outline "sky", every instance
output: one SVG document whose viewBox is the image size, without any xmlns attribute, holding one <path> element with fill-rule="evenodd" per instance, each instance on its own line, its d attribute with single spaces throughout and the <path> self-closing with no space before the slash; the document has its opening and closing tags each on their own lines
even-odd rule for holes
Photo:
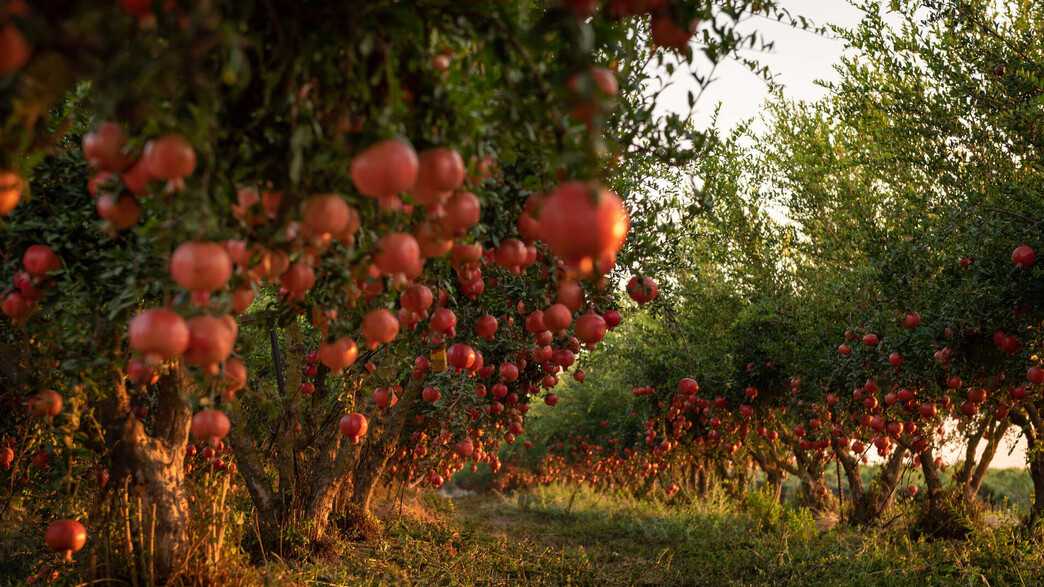
<svg viewBox="0 0 1044 587">
<path fill-rule="evenodd" d="M 789 99 L 813 101 L 823 96 L 827 90 L 816 84 L 817 80 L 831 81 L 838 79 L 833 65 L 838 62 L 845 50 L 843 41 L 827 37 L 762 18 L 751 18 L 737 27 L 744 32 L 756 31 L 775 44 L 770 52 L 748 51 L 744 56 L 755 57 L 769 68 Z M 709 127 L 715 108 L 719 107 L 718 126 L 725 131 L 748 119 L 755 119 L 754 129 L 763 128 L 756 120 L 769 92 L 764 80 L 741 64 L 729 61 L 720 64 L 714 72 L 714 80 L 697 102 L 694 118 L 700 128 Z M 843 27 L 853 27 L 859 23 L 862 12 L 845 0 L 783 0 L 782 5 L 793 14 L 807 17 L 816 27 L 831 24 Z M 696 86 L 686 72 L 674 77 L 674 86 L 668 89 L 663 97 L 663 107 L 671 111 L 689 113 L 688 91 Z M 1025 467 L 1025 440 L 1010 433 L 1007 441 L 998 452 L 990 466 L 997 468 Z M 956 447 L 940 454 L 951 465 L 960 455 Z M 711 70 L 708 65 L 703 71 Z"/>
</svg>

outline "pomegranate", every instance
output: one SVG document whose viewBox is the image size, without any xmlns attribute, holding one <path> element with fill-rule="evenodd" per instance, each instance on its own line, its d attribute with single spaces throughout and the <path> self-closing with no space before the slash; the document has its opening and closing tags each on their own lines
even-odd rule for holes
<svg viewBox="0 0 1044 587">
<path fill-rule="evenodd" d="M 455 194 L 446 205 L 441 222 L 444 237 L 459 237 L 464 235 L 466 231 L 474 226 L 479 222 L 481 215 L 481 203 L 476 195 L 467 191 L 462 191 Z"/>
<path fill-rule="evenodd" d="M 6 215 L 12 211 L 18 204 L 21 200 L 24 189 L 24 182 L 20 176 L 11 171 L 0 170 L 0 216 Z"/>
<path fill-rule="evenodd" d="M 599 343 L 604 337 L 607 330 L 607 325 L 604 319 L 598 314 L 589 313 L 582 316 L 577 319 L 575 325 L 575 331 L 578 339 L 590 346 Z"/>
<path fill-rule="evenodd" d="M 667 8 L 663 8 L 652 13 L 650 21 L 651 25 L 651 37 L 654 45 L 679 52 L 687 52 L 690 39 L 694 36 L 699 20 L 693 20 L 687 29 L 676 22 Z"/>
<path fill-rule="evenodd" d="M 127 196 L 116 196 L 106 193 L 99 196 L 95 206 L 100 217 L 109 222 L 116 230 L 123 230 L 129 228 L 137 223 L 140 216 L 141 209 L 135 198 Z"/>
<path fill-rule="evenodd" d="M 452 192 L 462 185 L 465 177 L 466 171 L 463 159 L 457 151 L 446 147 L 436 147 L 421 152 L 419 156 L 419 167 L 416 178 L 416 183 L 413 187 L 412 194 L 419 203 L 426 206 L 430 206 L 444 202 Z"/>
<path fill-rule="evenodd" d="M 426 386 L 422 391 L 422 399 L 426 402 L 430 403 L 434 403 L 438 401 L 441 397 L 441 392 L 437 388 L 430 386 Z"/>
<path fill-rule="evenodd" d="M 524 243 L 518 239 L 508 238 L 501 242 L 500 246 L 496 252 L 496 263 L 503 268 L 515 272 L 526 260 L 526 248 Z"/>
<path fill-rule="evenodd" d="M 919 313 L 915 312 L 910 312 L 903 315 L 903 326 L 908 329 L 915 329 L 920 325 L 921 319 Z"/>
<path fill-rule="evenodd" d="M 88 164 L 101 171 L 118 172 L 129 166 L 131 162 L 125 151 L 127 141 L 127 137 L 120 125 L 113 122 L 101 122 L 95 130 L 85 134 L 82 141 L 82 148 L 84 156 Z"/>
<path fill-rule="evenodd" d="M 1012 260 L 1018 268 L 1027 268 L 1033 265 L 1035 261 L 1035 252 L 1029 247 L 1024 245 L 1016 248 L 1012 254 Z"/>
<path fill-rule="evenodd" d="M 518 367 L 512 363 L 503 363 L 499 368 L 499 374 L 502 379 L 507 382 L 513 382 L 518 378 L 519 374 Z"/>
<path fill-rule="evenodd" d="M 233 348 L 236 336 L 236 329 L 231 328 L 226 318 L 231 319 L 234 326 L 235 320 L 227 316 L 223 318 L 207 315 L 202 315 L 189 319 L 188 324 L 190 336 L 189 346 L 183 353 L 184 359 L 187 364 L 201 367 L 212 374 L 217 373 L 217 365 L 227 359 Z"/>
<path fill-rule="evenodd" d="M 368 311 L 363 318 L 360 329 L 370 348 L 375 350 L 379 344 L 389 343 L 395 339 L 399 333 L 400 325 L 395 315 L 387 309 L 379 308 Z"/>
<path fill-rule="evenodd" d="M 351 208 L 342 197 L 336 194 L 323 194 L 310 197 L 301 204 L 301 211 L 304 225 L 316 235 L 341 235 L 348 227 L 351 216 Z"/>
<path fill-rule="evenodd" d="M 572 323 L 572 312 L 563 304 L 557 303 L 548 307 L 543 313 L 543 323 L 546 328 L 553 332 L 564 332 Z"/>
<path fill-rule="evenodd" d="M 223 390 L 227 393 L 232 393 L 241 389 L 246 385 L 247 379 L 247 369 L 243 362 L 235 358 L 228 358 L 225 362 L 222 383 Z"/>
<path fill-rule="evenodd" d="M 301 262 L 294 262 L 279 277 L 280 284 L 290 292 L 299 296 L 312 288 L 315 284 L 316 278 L 313 268 L 309 265 Z"/>
<path fill-rule="evenodd" d="M 231 424 L 227 416 L 221 411 L 210 409 L 205 409 L 193 415 L 191 424 L 191 428 L 193 435 L 197 441 L 206 441 L 213 447 L 217 446 L 218 442 L 226 436 L 230 430 Z"/>
<path fill-rule="evenodd" d="M 640 305 L 647 303 L 656 297 L 658 292 L 658 285 L 653 279 L 647 276 L 636 276 L 631 278 L 627 285 L 627 292 L 629 296 L 633 300 Z"/>
<path fill-rule="evenodd" d="M 474 349 L 466 344 L 457 343 L 450 346 L 446 351 L 448 365 L 459 371 L 470 368 L 476 359 L 476 353 Z"/>
<path fill-rule="evenodd" d="M 615 193 L 598 186 L 590 186 L 574 180 L 560 186 L 549 195 L 540 210 L 541 235 L 553 253 L 584 274 L 603 273 L 615 262 L 615 256 L 624 242 L 629 226 L 629 218 L 621 200 Z"/>
<path fill-rule="evenodd" d="M 71 562 L 73 553 L 82 549 L 86 542 L 86 531 L 82 524 L 74 520 L 67 519 L 53 522 L 48 526 L 45 535 L 46 544 L 54 551 L 62 554 L 65 561 Z"/>
<path fill-rule="evenodd" d="M 176 187 L 183 187 L 182 178 L 191 175 L 194 171 L 197 163 L 195 151 L 187 139 L 179 134 L 168 134 L 149 141 L 143 151 L 142 158 L 147 171 L 152 177 L 163 180 L 173 181 Z"/>
<path fill-rule="evenodd" d="M 433 295 L 431 291 L 427 286 L 416 284 L 406 289 L 400 296 L 400 303 L 403 309 L 419 315 L 425 315 L 433 302 Z"/>
<path fill-rule="evenodd" d="M 354 363 L 358 355 L 358 349 L 355 342 L 351 339 L 347 337 L 341 337 L 330 342 L 324 341 L 319 344 L 317 355 L 318 359 L 335 374 L 340 374 L 348 367 Z"/>
<path fill-rule="evenodd" d="M 220 244 L 212 242 L 186 242 L 177 247 L 171 257 L 170 266 L 170 271 L 176 282 L 184 288 L 194 292 L 212 292 L 223 288 L 231 276 L 232 272 L 232 260 L 225 247 Z"/>
<path fill-rule="evenodd" d="M 620 313 L 616 310 L 609 310 L 604 313 L 603 317 L 606 321 L 608 329 L 611 331 L 622 322 L 622 317 Z"/>
<path fill-rule="evenodd" d="M 495 317 L 488 315 L 484 315 L 476 320 L 475 325 L 476 334 L 492 341 L 498 328 L 498 323 Z"/>
<path fill-rule="evenodd" d="M 421 263 L 421 257 L 419 244 L 413 236 L 407 233 L 398 232 L 386 234 L 377 241 L 375 248 L 374 263 L 383 275 L 390 275 L 411 274 Z"/>
<path fill-rule="evenodd" d="M 41 418 L 52 418 L 58 415 L 61 411 L 63 403 L 62 396 L 53 390 L 45 390 L 30 398 L 29 403 L 29 411 L 34 417 Z"/>
<path fill-rule="evenodd" d="M 154 365 L 183 354 L 188 348 L 190 341 L 190 331 L 188 325 L 181 316 L 169 310 L 157 308 L 144 311 L 133 318 L 129 325 L 128 332 L 131 346 L 145 357 L 147 365 Z"/>
<path fill-rule="evenodd" d="M 362 195 L 374 198 L 385 198 L 396 195 L 411 188 L 417 181 L 420 163 L 417 155 L 412 146 L 401 140 L 393 139 L 379 142 L 371 146 L 354 158 L 350 167 L 350 173 L 354 184 Z"/>
<path fill-rule="evenodd" d="M 32 49 L 19 29 L 12 23 L 0 24 L 0 78 L 8 76 L 20 70 L 29 60 L 32 54 Z"/>
<path fill-rule="evenodd" d="M 584 293 L 582 287 L 574 281 L 568 280 L 563 280 L 558 285 L 558 291 L 556 299 L 556 303 L 563 304 L 572 312 L 577 312 L 582 308 L 584 299 Z"/>
<path fill-rule="evenodd" d="M 340 431 L 353 444 L 358 443 L 360 438 L 366 434 L 368 430 L 368 422 L 365 416 L 359 413 L 351 413 L 342 417 L 339 424 Z"/>
<path fill-rule="evenodd" d="M 444 308 L 440 308 L 434 312 L 429 322 L 429 327 L 433 333 L 446 334 L 455 327 L 457 320 L 456 316 L 451 310 Z"/>
<path fill-rule="evenodd" d="M 31 276 L 42 279 L 50 272 L 57 270 L 61 268 L 61 261 L 57 254 L 49 247 L 44 245 L 33 245 L 28 247 L 23 256 L 22 262 L 25 269 Z"/>
</svg>

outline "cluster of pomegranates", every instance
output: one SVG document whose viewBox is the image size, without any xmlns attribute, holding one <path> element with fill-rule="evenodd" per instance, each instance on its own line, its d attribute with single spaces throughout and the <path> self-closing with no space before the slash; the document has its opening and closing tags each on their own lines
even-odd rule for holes
<svg viewBox="0 0 1044 587">
<path fill-rule="evenodd" d="M 50 273 L 62 268 L 61 258 L 48 246 L 39 244 L 28 247 L 24 253 L 22 259 L 23 268 L 14 275 L 14 287 L 5 293 L 0 304 L 0 310 L 11 319 L 14 324 L 18 324 L 30 316 L 36 311 L 38 301 L 45 297 L 45 292 L 38 288 L 51 285 Z"/>
<path fill-rule="evenodd" d="M 679 22 L 675 15 L 680 3 L 669 0 L 609 0 L 606 13 L 609 18 L 620 19 L 646 15 L 650 15 L 650 37 L 654 46 L 679 52 L 687 52 L 689 42 L 695 33 L 699 20 L 693 20 L 689 23 Z M 559 0 L 559 3 L 572 9 L 578 18 L 585 19 L 595 15 L 601 2 L 600 0 Z"/>
</svg>

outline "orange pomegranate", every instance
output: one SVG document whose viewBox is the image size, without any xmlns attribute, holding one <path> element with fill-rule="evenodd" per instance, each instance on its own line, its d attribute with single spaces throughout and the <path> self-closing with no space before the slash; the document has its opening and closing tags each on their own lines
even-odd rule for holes
<svg viewBox="0 0 1044 587">
<path fill-rule="evenodd" d="M 172 255 L 170 265 L 170 272 L 179 285 L 191 291 L 206 292 L 212 292 L 222 288 L 232 275 L 232 260 L 225 248 L 221 244 L 212 242 L 187 242 L 179 245 Z"/>
<path fill-rule="evenodd" d="M 368 311 L 364 317 L 361 324 L 360 329 L 367 341 L 368 346 L 372 349 L 376 349 L 379 344 L 385 344 L 394 340 L 399 333 L 400 325 L 395 315 L 387 309 L 379 308 Z"/>
<path fill-rule="evenodd" d="M 329 234 L 338 235 L 345 231 L 348 225 L 350 215 L 349 206 L 343 198 L 336 194 L 323 194 L 310 197 L 301 204 L 301 210 L 304 221 L 304 225 L 317 235 Z"/>
<path fill-rule="evenodd" d="M 69 563 L 72 559 L 72 554 L 82 549 L 86 542 L 86 531 L 82 524 L 74 520 L 61 520 L 50 523 L 45 534 L 45 541 L 49 548 L 63 555 L 64 559 Z"/>
<path fill-rule="evenodd" d="M 608 269 L 608 261 L 614 260 L 626 237 L 629 226 L 629 218 L 621 200 L 615 193 L 600 186 L 590 186 L 574 180 L 560 186 L 549 195 L 540 210 L 541 235 L 553 253 L 584 274 L 601 273 Z"/>
<path fill-rule="evenodd" d="M 0 216 L 10 213 L 18 204 L 22 197 L 24 189 L 24 182 L 20 176 L 12 171 L 0 171 Z"/>
<path fill-rule="evenodd" d="M 419 168 L 412 194 L 417 201 L 423 205 L 430 206 L 445 201 L 452 192 L 463 184 L 466 172 L 463 159 L 457 151 L 446 147 L 436 147 L 421 152 L 419 159 Z"/>
<path fill-rule="evenodd" d="M 188 325 L 181 316 L 169 310 L 158 308 L 143 311 L 130 321 L 128 332 L 131 345 L 135 350 L 145 356 L 147 364 L 153 365 L 183 354 L 188 347 L 190 340 L 190 333 Z"/>
<path fill-rule="evenodd" d="M 325 341 L 321 342 L 318 348 L 317 355 L 318 359 L 334 373 L 339 375 L 345 369 L 354 363 L 358 355 L 358 348 L 355 342 L 351 339 L 347 337 L 342 337 L 329 342 Z"/>
</svg>

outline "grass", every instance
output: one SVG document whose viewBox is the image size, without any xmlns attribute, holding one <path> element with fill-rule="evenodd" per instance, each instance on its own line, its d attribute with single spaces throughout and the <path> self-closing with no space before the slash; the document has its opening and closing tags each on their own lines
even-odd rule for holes
<svg viewBox="0 0 1044 587">
<path fill-rule="evenodd" d="M 375 511 L 385 524 L 381 538 L 361 543 L 338 542 L 322 554 L 295 560 L 281 560 L 271 554 L 262 564 L 251 565 L 243 552 L 231 554 L 221 568 L 195 574 L 193 581 L 202 584 L 245 585 L 595 585 L 602 587 L 618 585 L 1044 585 L 1044 552 L 1040 537 L 1026 539 L 1017 525 L 1005 521 L 979 530 L 966 542 L 911 540 L 906 530 L 913 517 L 912 502 L 901 501 L 891 516 L 899 515 L 888 529 L 860 530 L 814 518 L 809 512 L 776 502 L 757 492 L 750 492 L 741 504 L 716 495 L 694 502 L 636 500 L 627 496 L 596 493 L 584 488 L 550 486 L 510 495 L 469 495 L 454 500 L 430 493 L 408 495 L 402 505 L 389 498 Z M 56 584 L 77 584 L 75 569 L 62 569 Z M 0 585 L 14 578 L 0 577 Z"/>
</svg>

